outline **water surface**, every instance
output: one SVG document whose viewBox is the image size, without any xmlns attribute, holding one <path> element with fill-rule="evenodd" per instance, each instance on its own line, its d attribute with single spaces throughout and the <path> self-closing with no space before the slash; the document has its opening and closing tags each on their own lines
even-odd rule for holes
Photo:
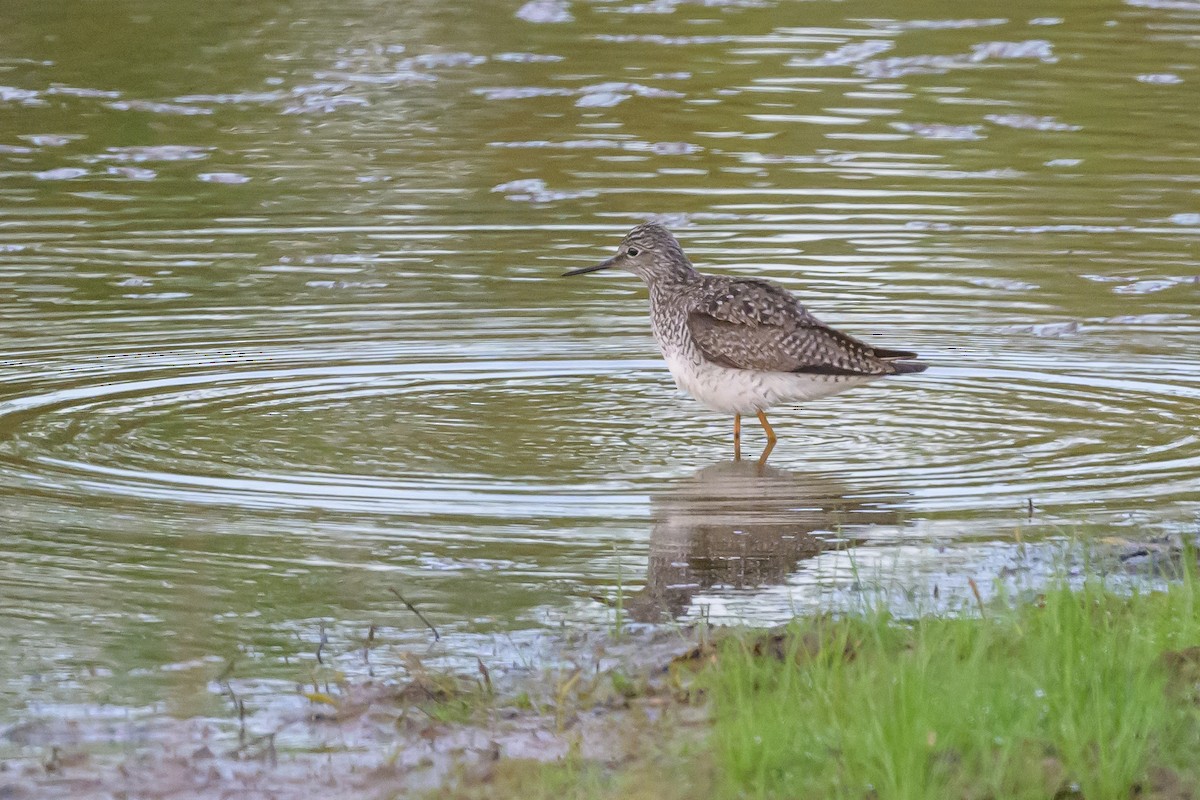
<svg viewBox="0 0 1200 800">
<path fill-rule="evenodd" d="M 1200 145 L 1194 137 L 1200 5 L 1184 2 L 1007 4 L 1004 17 L 968 18 L 962 5 L 923 0 L 896 12 L 868 2 L 793 2 L 209 3 L 182 14 L 168 2 L 22 2 L 0 11 L 0 439 L 0 609 L 7 621 L 0 681 L 6 715 L 74 713 L 79 709 L 221 710 L 214 683 L 231 660 L 245 680 L 299 681 L 324 636 L 327 657 L 351 674 L 369 669 L 354 653 L 375 624 L 378 669 L 430 635 L 390 592 L 395 588 L 439 626 L 441 655 L 486 651 L 498 661 L 520 662 L 529 643 L 571 625 L 610 622 L 619 586 L 634 619 L 709 617 L 771 623 L 853 587 L 847 552 L 903 585 L 991 577 L 1013 538 L 1146 536 L 1195 531 L 1200 503 L 1200 320 Z M 730 421 L 678 396 L 649 338 L 644 288 L 630 275 L 557 276 L 608 256 L 627 228 L 652 217 L 669 225 L 702 268 L 781 281 L 827 321 L 875 343 L 921 350 L 931 370 L 772 415 L 782 440 L 765 471 L 730 462 Z"/>
</svg>

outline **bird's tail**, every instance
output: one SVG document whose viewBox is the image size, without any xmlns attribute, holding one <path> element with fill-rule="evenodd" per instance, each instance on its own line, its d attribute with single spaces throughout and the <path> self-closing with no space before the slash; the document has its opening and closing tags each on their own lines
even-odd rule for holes
<svg viewBox="0 0 1200 800">
<path fill-rule="evenodd" d="M 918 354 L 910 351 L 896 350 L 876 347 L 872 349 L 874 356 L 888 362 L 894 370 L 893 374 L 908 374 L 924 372 L 928 368 L 927 364 L 912 360 L 918 358 Z"/>
</svg>

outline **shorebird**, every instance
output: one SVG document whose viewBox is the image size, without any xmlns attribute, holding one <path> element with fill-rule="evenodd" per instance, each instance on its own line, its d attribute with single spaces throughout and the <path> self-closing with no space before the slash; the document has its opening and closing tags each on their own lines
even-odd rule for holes
<svg viewBox="0 0 1200 800">
<path fill-rule="evenodd" d="M 767 445 L 759 461 L 763 463 L 778 440 L 764 412 L 773 406 L 827 397 L 886 376 L 922 372 L 928 367 L 913 352 L 875 347 L 820 322 L 788 289 L 766 280 L 704 274 L 696 270 L 673 235 L 661 225 L 650 223 L 637 226 L 624 237 L 615 255 L 599 264 L 565 272 L 566 277 L 613 268 L 632 272 L 648 284 L 652 333 L 677 386 L 709 409 L 734 415 L 734 458 L 740 458 L 741 416 L 755 413 L 767 437 Z"/>
</svg>

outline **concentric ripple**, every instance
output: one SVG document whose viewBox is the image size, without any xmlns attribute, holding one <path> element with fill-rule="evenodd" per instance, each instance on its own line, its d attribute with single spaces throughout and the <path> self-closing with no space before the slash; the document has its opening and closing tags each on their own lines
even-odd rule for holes
<svg viewBox="0 0 1200 800">
<path fill-rule="evenodd" d="M 272 510 L 300 509 L 423 518 L 441 504 L 486 519 L 538 516 L 606 518 L 614 513 L 612 493 L 654 486 L 676 469 L 631 472 L 618 466 L 647 443 L 686 463 L 727 450 L 724 420 L 673 394 L 660 361 L 617 359 L 487 359 L 437 341 L 407 342 L 401 347 L 348 343 L 323 348 L 295 346 L 253 351 L 179 350 L 166 354 L 113 357 L 91 376 L 81 365 L 57 364 L 53 372 L 0 402 L 0 481 L 11 490 L 60 492 Z M 1181 373 L 1177 365 L 1151 359 L 1129 362 L 1058 362 L 1053 373 L 1036 359 L 997 364 L 936 363 L 924 377 L 880 384 L 797 413 L 777 416 L 786 440 L 775 460 L 870 485 L 904 486 L 926 513 L 1011 508 L 1033 498 L 1047 510 L 1125 509 L 1190 499 L 1200 463 L 1194 419 L 1200 400 L 1200 373 Z M 510 346 L 533 354 L 538 343 L 514 341 Z"/>
</svg>

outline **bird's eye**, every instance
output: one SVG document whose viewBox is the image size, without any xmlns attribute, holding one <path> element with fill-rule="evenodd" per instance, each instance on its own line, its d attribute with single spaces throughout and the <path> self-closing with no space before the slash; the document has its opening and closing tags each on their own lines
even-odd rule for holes
<svg viewBox="0 0 1200 800">
<path fill-rule="evenodd" d="M 627 254 L 631 256 L 637 256 L 640 252 L 638 248 L 634 247 L 627 248 Z"/>
</svg>

